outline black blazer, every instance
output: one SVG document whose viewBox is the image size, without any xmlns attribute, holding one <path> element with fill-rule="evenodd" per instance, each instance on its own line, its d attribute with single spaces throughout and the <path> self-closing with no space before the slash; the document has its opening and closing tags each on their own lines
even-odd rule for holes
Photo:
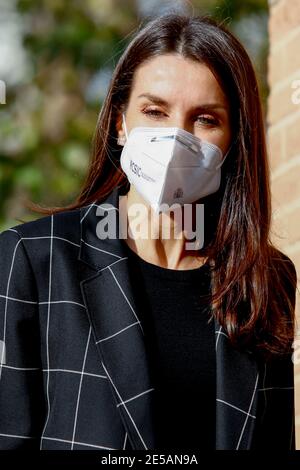
<svg viewBox="0 0 300 470">
<path fill-rule="evenodd" d="M 96 226 L 100 219 L 96 212 L 96 202 L 80 209 L 48 216 L 7 229 L 0 234 L 0 355 L 1 359 L 0 408 L 0 449 L 28 448 L 45 449 L 156 449 L 152 417 L 155 390 L 151 383 L 143 331 L 134 299 L 134 284 L 131 279 L 123 244 L 120 239 L 99 240 L 96 233 Z M 226 334 L 215 321 L 216 342 L 216 449 L 294 448 L 294 428 L 293 365 L 290 357 L 265 363 L 258 363 L 250 352 L 239 352 L 231 347 Z M 105 201 L 117 209 L 119 191 L 117 187 Z"/>
</svg>

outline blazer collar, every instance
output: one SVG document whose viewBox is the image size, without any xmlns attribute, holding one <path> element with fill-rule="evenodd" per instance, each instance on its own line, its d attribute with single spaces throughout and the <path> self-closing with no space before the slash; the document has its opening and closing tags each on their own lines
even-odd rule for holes
<svg viewBox="0 0 300 470">
<path fill-rule="evenodd" d="M 155 394 L 155 390 L 152 384 L 145 346 L 144 335 L 139 313 L 134 299 L 133 288 L 134 283 L 128 265 L 127 253 L 119 234 L 119 217 L 114 217 L 119 211 L 119 197 L 123 195 L 121 190 L 117 186 L 103 202 L 98 201 L 81 208 L 81 240 L 78 258 L 91 268 L 91 276 L 81 281 L 80 286 L 102 365 L 109 379 L 115 401 L 132 446 L 136 450 L 155 449 L 155 431 L 152 419 Z M 237 351 L 230 346 L 227 335 L 215 319 L 216 343 L 216 449 L 230 450 L 235 449 L 250 449 L 256 417 L 257 400 L 258 371 L 256 362 L 250 353 Z M 105 217 L 110 211 L 111 221 L 115 221 L 115 237 L 103 239 L 97 237 L 97 224 L 104 218 L 99 215 L 99 210 Z M 105 207 L 109 210 L 102 212 Z"/>
<path fill-rule="evenodd" d="M 81 238 L 79 254 L 78 258 L 86 263 L 95 270 L 98 271 L 127 256 L 122 241 L 119 235 L 120 224 L 117 215 L 119 213 L 120 199 L 124 194 L 121 188 L 116 187 L 108 196 L 105 200 L 101 202 L 96 200 L 91 204 L 80 209 Z M 110 238 L 102 239 L 98 237 L 97 232 L 98 225 L 109 213 L 110 222 L 116 223 L 114 233 L 110 234 Z"/>
</svg>

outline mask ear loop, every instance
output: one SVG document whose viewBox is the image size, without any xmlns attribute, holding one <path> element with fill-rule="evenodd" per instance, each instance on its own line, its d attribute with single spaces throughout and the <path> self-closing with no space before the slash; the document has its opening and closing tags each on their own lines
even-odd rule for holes
<svg viewBox="0 0 300 470">
<path fill-rule="evenodd" d="M 233 143 L 232 143 L 229 148 L 222 160 L 215 168 L 217 170 L 222 166 L 226 158 L 230 152 L 233 146 Z"/>
<path fill-rule="evenodd" d="M 120 174 L 124 175 L 124 172 L 117 166 L 116 165 L 110 155 L 108 149 L 108 154 L 107 154 L 110 161 L 115 168 Z M 122 114 L 122 120 L 126 137 L 128 140 L 128 135 L 126 125 L 124 114 L 123 112 Z"/>
<path fill-rule="evenodd" d="M 126 140 L 128 140 L 128 135 L 127 128 L 126 124 L 125 117 L 124 113 L 122 113 L 122 117 L 123 125 L 126 137 Z"/>
</svg>

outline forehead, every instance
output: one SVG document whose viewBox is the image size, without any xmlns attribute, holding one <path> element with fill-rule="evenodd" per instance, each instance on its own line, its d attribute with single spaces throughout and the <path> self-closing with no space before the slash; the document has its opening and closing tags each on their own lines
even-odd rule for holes
<svg viewBox="0 0 300 470">
<path fill-rule="evenodd" d="M 133 98 L 137 98 L 141 93 L 149 93 L 158 95 L 172 103 L 184 100 L 192 103 L 217 99 L 225 103 L 226 97 L 220 85 L 212 72 L 207 65 L 184 57 L 178 54 L 165 54 L 150 59 L 139 66 L 135 72 L 133 84 L 131 92 Z"/>
</svg>

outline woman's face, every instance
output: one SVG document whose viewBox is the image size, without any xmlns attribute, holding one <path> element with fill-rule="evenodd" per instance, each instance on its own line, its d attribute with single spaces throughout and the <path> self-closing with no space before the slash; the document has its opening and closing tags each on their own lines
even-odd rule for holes
<svg viewBox="0 0 300 470">
<path fill-rule="evenodd" d="M 204 64 L 185 58 L 177 54 L 165 54 L 151 59 L 138 67 L 135 73 L 130 96 L 125 116 L 128 134 L 132 128 L 139 126 L 156 127 L 179 127 L 202 139 L 217 145 L 225 153 L 229 147 L 231 138 L 229 103 L 223 91 L 210 69 Z M 119 137 L 125 137 L 121 116 L 118 116 L 117 127 Z"/>
</svg>

